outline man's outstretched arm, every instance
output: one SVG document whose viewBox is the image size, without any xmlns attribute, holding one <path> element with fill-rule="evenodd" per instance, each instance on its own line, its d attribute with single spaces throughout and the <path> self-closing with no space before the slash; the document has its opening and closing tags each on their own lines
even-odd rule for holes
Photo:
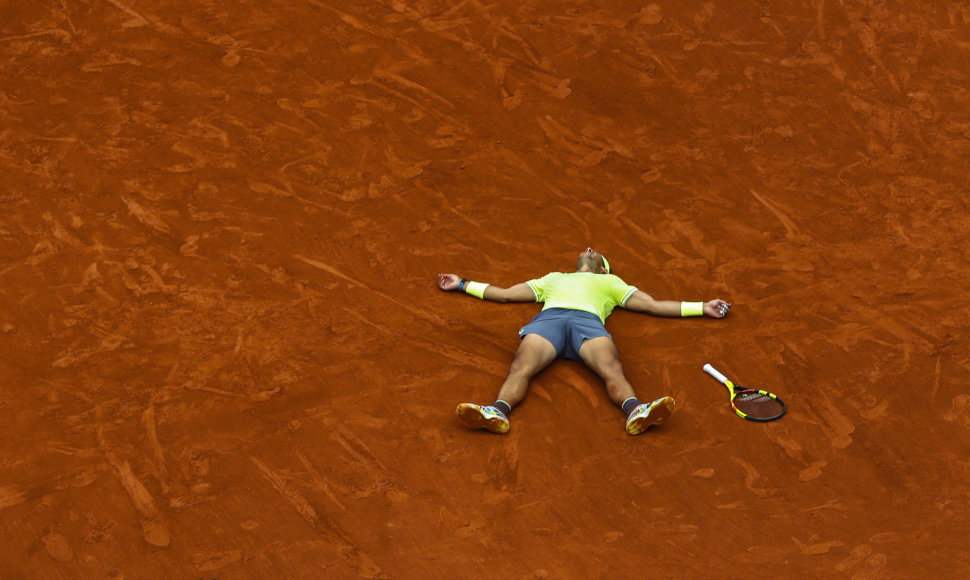
<svg viewBox="0 0 970 580">
<path fill-rule="evenodd" d="M 657 300 L 645 292 L 637 290 L 627 301 L 624 307 L 629 310 L 649 314 L 654 316 L 671 317 L 693 316 L 702 315 L 714 318 L 724 318 L 727 314 L 731 304 L 721 299 L 716 299 L 701 303 L 684 303 L 679 301 Z"/>
<path fill-rule="evenodd" d="M 525 283 L 517 284 L 509 288 L 504 288 L 489 284 L 485 285 L 465 280 L 454 274 L 438 274 L 438 284 L 440 289 L 446 291 L 454 291 L 461 290 L 477 296 L 474 292 L 468 292 L 469 284 L 478 284 L 483 286 L 481 298 L 487 300 L 506 303 L 511 302 L 535 302 L 535 296 L 531 288 Z"/>
</svg>

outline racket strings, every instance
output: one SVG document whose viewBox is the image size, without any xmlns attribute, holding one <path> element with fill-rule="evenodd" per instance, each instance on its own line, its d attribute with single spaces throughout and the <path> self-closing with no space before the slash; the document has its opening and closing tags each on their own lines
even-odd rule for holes
<svg viewBox="0 0 970 580">
<path fill-rule="evenodd" d="M 745 391 L 738 394 L 733 401 L 735 407 L 740 411 L 746 415 L 753 418 L 772 418 L 780 415 L 784 413 L 784 405 L 776 399 L 756 391 Z"/>
</svg>

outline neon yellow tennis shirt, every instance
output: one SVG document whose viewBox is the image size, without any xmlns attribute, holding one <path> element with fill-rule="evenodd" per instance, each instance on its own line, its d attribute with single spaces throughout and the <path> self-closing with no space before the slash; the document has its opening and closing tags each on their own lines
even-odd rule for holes
<svg viewBox="0 0 970 580">
<path fill-rule="evenodd" d="M 536 302 L 544 302 L 543 310 L 551 308 L 561 308 L 581 310 L 595 314 L 604 322 L 616 306 L 623 306 L 638 289 L 626 283 L 616 275 L 587 272 L 575 272 L 571 273 L 553 272 L 540 278 L 527 281 L 535 296 Z"/>
</svg>

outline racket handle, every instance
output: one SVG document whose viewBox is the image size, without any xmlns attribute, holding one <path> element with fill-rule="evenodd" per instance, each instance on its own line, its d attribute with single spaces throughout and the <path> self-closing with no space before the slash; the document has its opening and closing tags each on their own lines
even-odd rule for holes
<svg viewBox="0 0 970 580">
<path fill-rule="evenodd" d="M 729 380 L 728 378 L 717 370 L 710 364 L 704 364 L 703 370 L 709 374 L 721 383 L 724 384 Z"/>
</svg>

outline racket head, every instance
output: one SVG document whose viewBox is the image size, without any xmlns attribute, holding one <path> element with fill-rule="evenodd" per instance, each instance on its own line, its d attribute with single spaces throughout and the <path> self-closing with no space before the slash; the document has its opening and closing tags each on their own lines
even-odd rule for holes
<svg viewBox="0 0 970 580">
<path fill-rule="evenodd" d="M 758 422 L 769 422 L 779 419 L 786 414 L 787 408 L 784 402 L 776 395 L 767 391 L 747 388 L 732 385 L 732 391 L 731 404 L 736 414 L 745 419 Z"/>
</svg>

